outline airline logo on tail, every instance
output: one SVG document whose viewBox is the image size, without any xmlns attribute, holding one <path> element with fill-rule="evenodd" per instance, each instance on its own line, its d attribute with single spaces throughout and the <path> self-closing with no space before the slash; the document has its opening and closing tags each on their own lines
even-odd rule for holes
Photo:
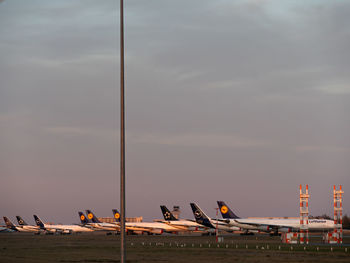
<svg viewBox="0 0 350 263">
<path fill-rule="evenodd" d="M 7 217 L 3 217 L 4 220 L 6 224 L 6 227 L 13 230 L 18 231 L 16 227 L 15 228 L 15 224 L 14 226 L 13 224 Z"/>
<path fill-rule="evenodd" d="M 221 215 L 222 213 L 223 218 L 228 219 L 239 219 L 239 217 L 226 205 L 224 201 L 217 201 L 217 203 L 220 209 Z"/>
<path fill-rule="evenodd" d="M 84 212 L 79 211 L 78 213 L 81 223 L 84 224 L 84 225 L 89 223 L 89 222 L 86 217 L 83 213 Z"/>
<path fill-rule="evenodd" d="M 194 213 L 195 217 L 198 218 L 202 218 L 203 216 L 201 212 L 202 211 L 196 210 Z"/>
<path fill-rule="evenodd" d="M 93 223 L 101 223 L 99 219 L 94 214 L 91 210 L 86 210 L 86 214 L 88 219 L 91 220 L 92 220 Z"/>
<path fill-rule="evenodd" d="M 3 217 L 7 227 L 14 227 L 13 223 L 6 217 Z"/>
<path fill-rule="evenodd" d="M 34 218 L 37 225 L 41 227 L 39 228 L 45 228 L 44 224 L 42 222 L 37 215 L 33 215 Z"/>
<path fill-rule="evenodd" d="M 171 218 L 171 214 L 169 212 L 165 212 L 164 215 L 165 219 L 169 220 Z"/>
<path fill-rule="evenodd" d="M 228 211 L 228 210 L 227 206 L 223 205 L 225 206 L 222 206 L 220 210 L 222 214 L 226 214 Z"/>
<path fill-rule="evenodd" d="M 20 217 L 22 216 L 16 216 L 17 222 L 18 220 L 19 225 L 24 226 L 25 225 L 29 225 Z"/>
<path fill-rule="evenodd" d="M 121 216 L 118 210 L 116 209 L 112 209 L 112 212 L 114 217 L 117 222 L 120 222 L 120 218 Z"/>
<path fill-rule="evenodd" d="M 199 206 L 194 203 L 190 203 L 190 205 L 192 209 L 194 215 L 197 223 L 201 224 L 205 226 L 210 227 L 212 228 L 213 226 L 210 220 L 205 214 L 199 207 Z"/>
<path fill-rule="evenodd" d="M 178 221 L 178 220 L 169 210 L 166 206 L 162 205 L 160 206 L 164 219 L 168 221 Z"/>
</svg>

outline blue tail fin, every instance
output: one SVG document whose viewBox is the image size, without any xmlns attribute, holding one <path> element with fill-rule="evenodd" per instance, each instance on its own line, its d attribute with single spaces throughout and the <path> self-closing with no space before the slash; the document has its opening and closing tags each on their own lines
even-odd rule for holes
<svg viewBox="0 0 350 263">
<path fill-rule="evenodd" d="M 162 211 L 164 219 L 168 221 L 178 221 L 178 219 L 174 217 L 174 215 L 170 212 L 166 206 L 162 205 L 160 207 Z"/>
<path fill-rule="evenodd" d="M 208 227 L 215 228 L 210 221 L 210 219 L 199 207 L 199 206 L 194 203 L 190 203 L 193 213 L 195 217 L 196 222 L 203 225 Z"/>
<path fill-rule="evenodd" d="M 83 212 L 80 211 L 78 212 L 81 223 L 81 224 L 85 225 L 85 224 L 89 223 L 89 221 L 83 213 Z"/>
<path fill-rule="evenodd" d="M 19 225 L 21 226 L 28 225 L 20 216 L 16 216 L 16 218 L 18 222 Z"/>
<path fill-rule="evenodd" d="M 221 213 L 223 218 L 228 219 L 239 219 L 239 218 L 236 214 L 235 215 L 232 211 L 225 203 L 224 201 L 217 201 Z"/>
<path fill-rule="evenodd" d="M 3 217 L 3 218 L 5 222 L 6 226 L 8 229 L 17 230 L 15 226 L 7 217 Z"/>
<path fill-rule="evenodd" d="M 91 210 L 86 210 L 86 214 L 88 219 L 92 221 L 94 223 L 101 223 L 101 222 L 94 214 Z"/>
<path fill-rule="evenodd" d="M 38 226 L 43 229 L 45 228 L 44 224 L 43 223 L 37 215 L 33 215 L 34 218 L 37 225 Z"/>
<path fill-rule="evenodd" d="M 115 218 L 116 222 L 120 222 L 120 214 L 118 210 L 116 209 L 112 209 L 114 220 Z"/>
</svg>

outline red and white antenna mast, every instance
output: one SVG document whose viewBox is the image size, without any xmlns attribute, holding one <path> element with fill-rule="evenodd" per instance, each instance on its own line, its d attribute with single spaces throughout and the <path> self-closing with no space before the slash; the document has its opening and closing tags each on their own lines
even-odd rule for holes
<svg viewBox="0 0 350 263">
<path fill-rule="evenodd" d="M 334 204 L 334 233 L 333 237 L 334 239 L 333 241 L 337 243 L 342 244 L 343 235 L 342 226 L 342 195 L 344 192 L 342 191 L 342 187 L 340 184 L 339 190 L 336 190 L 336 186 L 334 184 L 333 188 Z"/>
<path fill-rule="evenodd" d="M 309 197 L 308 189 L 308 185 L 306 185 L 306 189 L 304 194 L 303 192 L 302 185 L 300 185 L 300 244 L 304 244 L 306 242 L 307 245 L 309 242 L 309 234 L 308 219 L 309 215 L 308 206 L 308 200 L 310 196 Z"/>
</svg>

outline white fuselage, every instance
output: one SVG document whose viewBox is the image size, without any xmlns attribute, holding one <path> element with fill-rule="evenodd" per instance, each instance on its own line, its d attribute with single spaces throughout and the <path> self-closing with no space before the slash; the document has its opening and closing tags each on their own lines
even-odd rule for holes
<svg viewBox="0 0 350 263">
<path fill-rule="evenodd" d="M 127 230 L 139 232 L 157 233 L 166 232 L 175 232 L 184 231 L 183 229 L 181 230 L 180 228 L 164 222 L 125 222 L 125 227 Z M 89 223 L 90 226 L 94 228 L 99 230 L 120 231 L 120 225 L 119 221 L 114 223 Z"/>
<path fill-rule="evenodd" d="M 179 228 L 165 223 L 157 222 L 126 222 L 125 225 L 126 229 L 135 231 L 139 231 L 152 232 L 156 230 L 161 230 L 165 232 L 177 232 L 181 231 Z"/>
<path fill-rule="evenodd" d="M 22 232 L 31 232 L 36 233 L 40 231 L 40 228 L 38 226 L 24 225 L 19 225 L 21 226 L 16 226 L 17 231 Z"/>
<path fill-rule="evenodd" d="M 47 231 L 52 232 L 92 232 L 93 230 L 93 229 L 85 227 L 84 227 L 77 225 L 52 225 L 44 224 L 44 227 Z"/>
<path fill-rule="evenodd" d="M 179 230 L 186 231 L 202 231 L 207 229 L 207 227 L 190 220 L 183 220 L 179 219 L 181 220 L 162 221 L 160 222 L 171 226 L 172 226 L 179 229 Z"/>
<path fill-rule="evenodd" d="M 272 228 L 289 228 L 292 230 L 300 230 L 300 221 L 298 218 L 288 219 L 281 219 L 249 218 L 244 219 L 229 219 L 230 225 L 238 227 L 242 229 L 249 230 L 261 230 L 265 226 Z M 318 219 L 308 219 L 308 227 L 309 231 L 320 231 L 334 229 L 334 220 Z"/>
<path fill-rule="evenodd" d="M 117 223 L 106 223 L 103 222 L 99 223 L 88 223 L 87 226 L 95 230 L 104 231 L 117 231 L 121 228 L 120 227 Z"/>
<path fill-rule="evenodd" d="M 224 231 L 231 232 L 240 230 L 240 228 L 236 226 L 232 225 L 229 223 L 222 221 L 224 220 L 220 220 L 212 219 L 211 217 L 210 222 L 213 226 L 216 229 Z"/>
</svg>

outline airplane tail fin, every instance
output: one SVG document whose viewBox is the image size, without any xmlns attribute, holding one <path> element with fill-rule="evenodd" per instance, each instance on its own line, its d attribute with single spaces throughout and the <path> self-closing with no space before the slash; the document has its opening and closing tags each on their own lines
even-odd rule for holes
<svg viewBox="0 0 350 263">
<path fill-rule="evenodd" d="M 90 220 L 94 223 L 101 223 L 101 222 L 94 214 L 91 210 L 86 210 L 86 214 L 89 220 Z"/>
<path fill-rule="evenodd" d="M 37 225 L 38 226 L 41 228 L 45 228 L 44 224 L 43 223 L 40 218 L 36 215 L 33 215 L 34 218 Z"/>
<path fill-rule="evenodd" d="M 116 209 L 112 209 L 114 220 L 115 218 L 116 222 L 120 222 L 120 214 L 118 210 Z"/>
<path fill-rule="evenodd" d="M 89 221 L 86 217 L 83 212 L 80 211 L 78 212 L 81 223 L 81 224 L 85 225 L 85 224 L 89 223 Z"/>
<path fill-rule="evenodd" d="M 239 217 L 235 214 L 233 212 L 225 203 L 224 201 L 217 201 L 221 213 L 223 218 L 228 219 L 239 219 Z"/>
<path fill-rule="evenodd" d="M 196 222 L 203 225 L 208 227 L 215 228 L 210 221 L 210 218 L 202 211 L 198 205 L 194 203 L 190 203 L 193 213 L 195 217 Z"/>
<path fill-rule="evenodd" d="M 177 217 L 176 219 L 175 217 L 169 210 L 166 206 L 162 205 L 160 207 L 162 211 L 164 219 L 168 221 L 178 221 Z"/>
<path fill-rule="evenodd" d="M 16 230 L 16 228 L 14 224 L 6 217 L 4 216 L 3 218 L 5 222 L 7 228 L 9 229 Z"/>
<path fill-rule="evenodd" d="M 16 218 L 18 222 L 18 223 L 20 226 L 29 225 L 20 217 L 22 216 L 16 216 Z"/>
</svg>

